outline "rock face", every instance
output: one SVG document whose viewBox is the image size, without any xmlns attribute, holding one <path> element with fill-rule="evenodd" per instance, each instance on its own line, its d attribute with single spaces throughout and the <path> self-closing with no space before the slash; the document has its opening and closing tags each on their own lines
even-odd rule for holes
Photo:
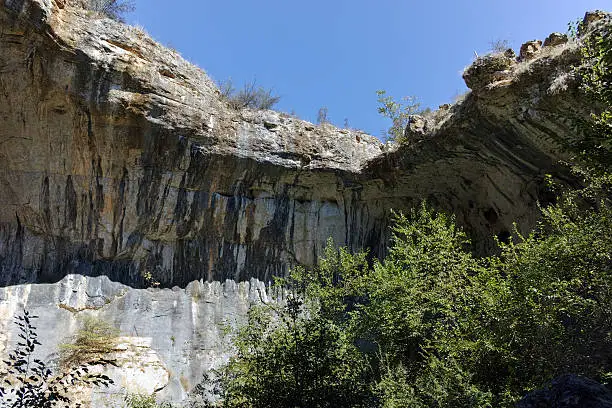
<svg viewBox="0 0 612 408">
<path fill-rule="evenodd" d="M 100 275 L 134 286 L 145 285 L 144 275 L 164 286 L 184 286 L 194 280 L 247 280 L 253 277 L 266 281 L 297 263 L 314 264 L 327 237 L 352 248 L 371 247 L 374 254 L 381 254 L 386 240 L 390 209 L 405 209 L 425 198 L 441 208 L 454 211 L 482 250 L 491 245 L 491 236 L 508 232 L 513 221 L 526 228 L 534 224 L 536 200 L 542 197 L 539 181 L 544 173 L 558 173 L 555 162 L 562 156 L 552 139 L 570 136 L 571 124 L 558 118 L 582 105 L 573 95 L 552 95 L 549 86 L 578 54 L 569 50 L 556 60 L 535 63 L 513 81 L 514 58 L 504 53 L 475 63 L 466 73 L 466 81 L 475 91 L 462 104 L 445 111 L 424 138 L 432 141 L 387 151 L 378 140 L 365 134 L 309 124 L 275 112 L 236 111 L 229 109 L 208 77 L 174 52 L 160 46 L 137 29 L 88 15 L 85 11 L 52 1 L 28 0 L 6 2 L 0 10 L 1 38 L 0 153 L 0 283 L 55 282 L 67 274 Z M 502 85 L 484 90 L 492 82 Z"/>
<path fill-rule="evenodd" d="M 538 217 L 536 202 L 546 203 L 550 197 L 541 182 L 548 173 L 567 183 L 574 181 L 558 160 L 565 157 L 559 143 L 575 136 L 571 118 L 590 112 L 568 71 L 581 57 L 576 43 L 547 48 L 529 61 L 517 63 L 513 52 L 479 59 L 463 75 L 472 91 L 462 102 L 420 119 L 406 134 L 415 136 L 406 146 L 387 146 L 365 133 L 314 125 L 273 111 L 231 110 L 206 74 L 137 29 L 94 16 L 64 0 L 3 0 L 0 4 L 0 282 L 0 347 L 15 341 L 10 319 L 24 306 L 40 315 L 48 352 L 78 327 L 79 316 L 90 312 L 116 324 L 133 347 L 144 349 L 153 366 L 165 367 L 169 378 L 161 393 L 178 400 L 199 380 L 202 371 L 226 357 L 223 338 L 217 326 L 223 319 L 242 316 L 251 303 L 263 300 L 271 276 L 284 274 L 294 264 L 314 265 L 328 237 L 353 249 L 370 248 L 373 256 L 382 256 L 388 237 L 391 209 L 407 210 L 425 199 L 436 208 L 454 212 L 482 254 L 493 248 L 493 235 L 508 239 L 514 221 L 523 230 L 533 227 Z M 140 289 L 148 285 L 174 289 Z"/>
<path fill-rule="evenodd" d="M 465 70 L 463 77 L 468 87 L 474 91 L 481 90 L 488 85 L 499 80 L 510 73 L 510 68 L 516 64 L 514 51 L 509 52 L 495 53 L 477 58 L 477 60 Z"/>
<path fill-rule="evenodd" d="M 110 280 L 106 276 L 90 277 L 69 274 L 56 284 L 28 284 L 0 288 L 0 356 L 5 356 L 19 339 L 13 317 L 20 314 L 24 308 L 40 318 L 34 321 L 41 344 L 35 357 L 48 361 L 57 360 L 58 344 L 71 342 L 70 336 L 78 330 L 86 316 L 94 317 L 110 324 L 121 331 L 116 354 L 105 357 L 115 359 L 119 367 L 107 371 L 116 384 L 103 395 L 95 392 L 91 397 L 94 401 L 112 398 L 121 399 L 126 390 L 149 394 L 156 391 L 160 398 L 179 401 L 185 398 L 187 391 L 201 381 L 202 373 L 227 358 L 230 351 L 224 329 L 226 325 L 237 323 L 252 304 L 273 300 L 264 284 L 253 279 L 248 282 L 192 282 L 184 289 L 135 289 Z M 109 404 L 99 406 L 122 406 Z"/>
<path fill-rule="evenodd" d="M 551 33 L 545 40 L 543 44 L 544 47 L 552 47 L 562 45 L 567 43 L 568 41 L 568 36 L 565 34 L 554 32 L 556 33 Z"/>
<path fill-rule="evenodd" d="M 150 275 L 164 286 L 184 286 L 194 280 L 247 280 L 254 276 L 266 280 L 283 273 L 291 263 L 313 263 L 322 244 L 328 236 L 357 247 L 381 240 L 384 212 L 369 212 L 355 180 L 365 163 L 382 152 L 379 140 L 361 133 L 319 128 L 274 112 L 235 112 L 222 103 L 219 92 L 203 72 L 148 38 L 139 30 L 106 20 L 92 18 L 83 11 L 44 1 L 22 1 L 17 9 L 14 2 L 0 8 L 1 36 L 0 156 L 0 284 L 57 281 L 68 273 L 103 275 L 131 285 L 143 285 L 142 274 Z"/>
<path fill-rule="evenodd" d="M 532 40 L 522 44 L 520 49 L 519 58 L 520 61 L 528 61 L 536 57 L 536 56 L 540 51 L 542 47 L 542 40 Z"/>
</svg>

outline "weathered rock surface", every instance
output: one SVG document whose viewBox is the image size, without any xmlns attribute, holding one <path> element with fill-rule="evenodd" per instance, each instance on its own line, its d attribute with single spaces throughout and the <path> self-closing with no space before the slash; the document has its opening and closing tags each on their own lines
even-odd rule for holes
<svg viewBox="0 0 612 408">
<path fill-rule="evenodd" d="M 511 73 L 510 69 L 516 62 L 516 57 L 513 51 L 511 52 L 502 52 L 490 54 L 479 58 L 465 70 L 463 77 L 467 86 L 473 90 L 480 90 L 492 83 L 506 77 Z"/>
<path fill-rule="evenodd" d="M 542 47 L 542 40 L 532 40 L 522 44 L 520 49 L 519 56 L 519 61 L 528 61 L 536 57 L 539 52 L 541 51 Z"/>
<path fill-rule="evenodd" d="M 549 387 L 532 392 L 526 396 L 517 404 L 517 408 L 612 408 L 612 391 L 601 384 L 588 378 L 570 374 L 559 377 L 552 381 Z"/>
<path fill-rule="evenodd" d="M 544 173 L 565 174 L 555 163 L 563 156 L 555 140 L 573 136 L 568 112 L 579 114 L 584 105 L 575 91 L 556 94 L 550 89 L 580 54 L 568 46 L 557 56 L 516 64 L 512 55 L 500 54 L 477 60 L 464 76 L 474 91 L 463 103 L 440 112 L 419 142 L 388 151 L 375 137 L 327 126 L 320 127 L 274 112 L 235 111 L 228 108 L 208 76 L 175 53 L 155 43 L 140 30 L 104 19 L 94 18 L 82 10 L 49 0 L 6 1 L 0 11 L 0 117 L 0 283 L 55 282 L 67 274 L 102 275 L 133 286 L 144 285 L 143 275 L 167 287 L 184 286 L 194 280 L 247 280 L 253 277 L 267 281 L 297 263 L 314 264 L 327 237 L 352 248 L 371 247 L 374 254 L 381 254 L 386 240 L 390 209 L 405 209 L 425 198 L 433 204 L 456 213 L 481 250 L 487 250 L 494 234 L 507 234 L 515 220 L 524 228 L 532 226 L 536 217 L 535 201 L 543 199 L 541 181 Z"/>
<path fill-rule="evenodd" d="M 567 43 L 568 42 L 568 38 L 567 34 L 564 34 L 556 32 L 555 33 L 551 33 L 545 40 L 543 44 L 543 47 L 552 47 L 562 45 Z"/>
<path fill-rule="evenodd" d="M 361 133 L 319 128 L 274 112 L 235 112 L 222 103 L 219 92 L 206 75 L 173 52 L 156 44 L 139 30 L 108 20 L 94 19 L 81 10 L 57 7 L 56 2 L 28 1 L 1 7 L 0 115 L 3 119 L 0 134 L 0 283 L 56 281 L 68 273 L 101 274 L 132 285 L 142 284 L 141 273 L 149 273 L 165 286 L 184 285 L 195 279 L 218 280 L 259 278 L 267 280 L 274 274 L 282 274 L 292 262 L 313 263 L 322 244 L 329 235 L 340 242 L 360 246 L 381 238 L 381 230 L 371 231 L 385 213 L 369 214 L 353 180 L 367 161 L 382 152 L 378 139 Z"/>
<path fill-rule="evenodd" d="M 462 102 L 434 113 L 413 129 L 419 135 L 405 146 L 387 146 L 364 133 L 317 126 L 276 112 L 232 111 L 204 72 L 183 60 L 177 53 L 160 46 L 140 30 L 93 16 L 60 0 L 3 0 L 0 4 L 0 287 L 0 348 L 15 341 L 11 318 L 24 306 L 40 315 L 39 328 L 49 355 L 61 339 L 77 330 L 79 315 L 91 313 L 117 325 L 129 342 L 125 352 L 141 349 L 154 368 L 147 376 L 165 379 L 160 370 L 169 372 L 161 394 L 178 400 L 199 380 L 202 370 L 223 359 L 227 351 L 218 327 L 225 319 L 243 316 L 250 303 L 260 301 L 272 276 L 284 274 L 292 264 L 315 264 L 327 237 L 354 249 L 370 247 L 373 255 L 382 255 L 388 236 L 391 209 L 405 210 L 426 199 L 437 208 L 454 212 L 482 253 L 491 249 L 494 235 L 507 238 L 515 221 L 522 230 L 532 227 L 538 218 L 537 201 L 546 203 L 549 197 L 541 181 L 548 173 L 569 184 L 574 180 L 558 162 L 564 156 L 559 142 L 575 137 L 571 117 L 586 115 L 590 110 L 569 73 L 570 65 L 579 62 L 580 52 L 574 43 L 545 48 L 529 61 L 517 63 L 513 53 L 477 60 L 465 73 L 466 82 L 472 91 Z M 129 370 L 122 370 L 120 383 L 131 384 Z M 154 283 L 170 289 L 136 289 Z"/>
<path fill-rule="evenodd" d="M 104 321 L 121 330 L 118 349 L 115 354 L 105 357 L 115 359 L 119 367 L 108 372 L 116 384 L 107 391 L 119 400 L 126 391 L 145 393 L 157 392 L 162 399 L 184 400 L 188 390 L 201 381 L 202 372 L 224 360 L 230 351 L 224 332 L 226 325 L 239 322 L 252 304 L 271 300 L 264 284 L 253 279 L 247 282 L 192 282 L 184 289 L 134 289 L 119 283 L 113 282 L 106 277 L 86 277 L 78 275 L 68 275 L 56 284 L 27 284 L 0 288 L 0 356 L 11 350 L 18 339 L 12 317 L 20 314 L 24 308 L 40 318 L 34 321 L 41 344 L 36 356 L 46 361 L 56 361 L 59 344 L 71 342 L 70 336 L 78 330 L 84 318 L 90 316 Z M 109 395 L 100 396 L 94 393 L 91 398 L 109 399 Z"/>
</svg>

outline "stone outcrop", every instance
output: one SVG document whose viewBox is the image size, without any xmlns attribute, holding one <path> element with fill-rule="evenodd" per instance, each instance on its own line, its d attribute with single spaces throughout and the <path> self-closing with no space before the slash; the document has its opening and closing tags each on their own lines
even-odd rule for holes
<svg viewBox="0 0 612 408">
<path fill-rule="evenodd" d="M 139 348 L 146 355 L 155 376 L 166 369 L 168 381 L 156 387 L 160 395 L 179 400 L 199 380 L 202 372 L 228 355 L 220 327 L 224 320 L 239 320 L 251 304 L 267 299 L 266 288 L 273 275 L 282 275 L 294 264 L 314 265 L 328 237 L 353 249 L 370 248 L 372 256 L 384 255 L 392 210 L 406 210 L 426 199 L 432 206 L 454 213 L 482 254 L 494 248 L 493 237 L 509 238 L 514 221 L 522 231 L 533 227 L 538 217 L 537 201 L 545 204 L 551 198 L 542 181 L 547 173 L 568 184 L 575 181 L 559 160 L 565 158 L 561 142 L 576 136 L 571 118 L 587 115 L 590 110 L 568 71 L 580 59 L 577 44 L 546 47 L 531 60 L 518 63 L 513 52 L 478 58 L 463 76 L 472 91 L 461 102 L 414 121 L 406 133 L 411 140 L 404 146 L 387 145 L 361 132 L 314 125 L 274 111 L 231 110 L 207 74 L 149 38 L 142 30 L 94 16 L 64 0 L 4 0 L 0 5 L 0 284 L 0 349 L 16 341 L 10 320 L 24 306 L 41 316 L 39 328 L 44 337 L 47 357 L 66 334 L 75 332 L 81 315 L 92 314 L 114 323 L 129 340 L 127 355 Z M 114 374 L 130 385 L 129 370 Z"/>
<path fill-rule="evenodd" d="M 477 58 L 463 73 L 463 77 L 468 88 L 475 90 L 481 90 L 486 86 L 507 76 L 511 73 L 511 67 L 516 64 L 516 57 L 514 51 L 510 50 L 502 53 L 494 53 Z"/>
<path fill-rule="evenodd" d="M 568 42 L 568 38 L 567 34 L 565 34 L 554 32 L 556 33 L 551 33 L 545 40 L 543 44 L 543 47 L 553 47 L 565 44 Z"/>
<path fill-rule="evenodd" d="M 554 139 L 570 138 L 573 132 L 570 121 L 559 120 L 586 105 L 574 94 L 552 95 L 551 85 L 580 55 L 570 47 L 554 59 L 535 59 L 526 68 L 507 52 L 478 59 L 463 75 L 473 91 L 461 104 L 436 113 L 419 132 L 422 142 L 389 149 L 375 138 L 359 132 L 317 126 L 273 111 L 236 111 L 229 108 L 205 73 L 149 38 L 142 30 L 92 16 L 83 10 L 55 1 L 15 0 L 0 8 L 1 49 L 0 82 L 0 248 L 0 283 L 54 282 L 71 273 L 106 276 L 132 286 L 145 286 L 150 280 L 166 287 L 183 286 L 194 280 L 270 280 L 273 275 L 283 275 L 292 264 L 314 264 L 328 236 L 352 249 L 371 247 L 373 255 L 381 255 L 387 239 L 390 209 L 403 210 L 424 199 L 443 209 L 455 212 L 482 252 L 491 247 L 493 235 L 507 235 L 514 220 L 524 229 L 533 226 L 536 216 L 535 201 L 544 199 L 540 181 L 544 173 L 567 175 L 556 163 L 563 155 Z"/>
<path fill-rule="evenodd" d="M 568 374 L 559 377 L 553 380 L 547 388 L 531 392 L 526 396 L 517 404 L 517 408 L 581 408 L 585 407 L 594 408 L 612 408 L 612 391 L 603 385 L 589 378 Z"/>
<path fill-rule="evenodd" d="M 4 356 L 19 341 L 17 327 L 12 320 L 25 309 L 40 318 L 34 321 L 41 344 L 35 357 L 52 362 L 57 360 L 58 344 L 71 342 L 71 335 L 77 331 L 88 316 L 104 321 L 119 329 L 121 333 L 116 353 L 103 357 L 115 360 L 119 366 L 106 371 L 116 383 L 102 395 L 95 393 L 90 398 L 101 400 L 111 398 L 120 400 L 126 391 L 150 394 L 155 391 L 161 398 L 180 401 L 184 399 L 188 391 L 202 380 L 202 372 L 226 359 L 231 351 L 225 333 L 225 327 L 240 321 L 252 304 L 275 300 L 264 284 L 253 279 L 247 282 L 192 282 L 184 289 L 135 289 L 110 280 L 106 276 L 86 277 L 79 275 L 68 275 L 56 284 L 28 284 L 0 288 L 0 356 Z"/>
<path fill-rule="evenodd" d="M 531 40 L 521 45 L 519 56 L 519 61 L 528 61 L 535 58 L 542 48 L 542 40 Z"/>
</svg>

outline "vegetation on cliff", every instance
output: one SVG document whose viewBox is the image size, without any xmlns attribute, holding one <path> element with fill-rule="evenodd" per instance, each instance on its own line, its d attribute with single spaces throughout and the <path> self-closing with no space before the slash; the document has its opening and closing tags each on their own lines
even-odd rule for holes
<svg viewBox="0 0 612 408">
<path fill-rule="evenodd" d="M 92 11 L 100 13 L 105 16 L 118 21 L 125 21 L 124 18 L 125 14 L 134 10 L 134 4 L 133 0 L 88 0 L 84 3 L 86 8 Z"/>
<path fill-rule="evenodd" d="M 529 390 L 537 389 L 561 374 L 577 373 L 607 384 L 612 378 L 612 214 L 610 160 L 612 141 L 612 92 L 612 37 L 604 34 L 584 41 L 582 66 L 576 70 L 586 91 L 603 110 L 594 112 L 590 120 L 579 120 L 576 139 L 570 143 L 574 170 L 583 176 L 585 186 L 572 189 L 550 186 L 558 195 L 555 203 L 541 208 L 542 218 L 536 230 L 525 236 L 516 231 L 508 243 L 499 242 L 499 255 L 479 258 L 472 254 L 468 237 L 456 224 L 453 217 L 430 210 L 426 204 L 406 215 L 397 214 L 391 245 L 385 259 L 368 264 L 366 253 L 351 254 L 330 244 L 318 268 L 308 272 L 298 269 L 280 283 L 289 294 L 285 307 L 264 306 L 251 310 L 247 325 L 234 334 L 235 355 L 228 364 L 215 372 L 214 387 L 220 398 L 215 404 L 225 407 L 306 406 L 332 407 L 376 406 L 383 407 L 511 407 Z"/>
<path fill-rule="evenodd" d="M 71 397 L 71 393 L 78 387 L 106 386 L 113 384 L 113 380 L 106 375 L 96 370 L 97 368 L 116 364 L 112 361 L 91 353 L 78 353 L 78 358 L 70 359 L 69 364 L 62 370 L 56 371 L 51 364 L 36 357 L 36 349 L 40 344 L 33 321 L 37 316 L 31 315 L 28 311 L 24 311 L 23 315 L 15 317 L 15 322 L 19 329 L 19 339 L 13 351 L 8 354 L 0 369 L 0 408 L 26 408 L 80 407 L 81 403 L 76 403 Z"/>
</svg>

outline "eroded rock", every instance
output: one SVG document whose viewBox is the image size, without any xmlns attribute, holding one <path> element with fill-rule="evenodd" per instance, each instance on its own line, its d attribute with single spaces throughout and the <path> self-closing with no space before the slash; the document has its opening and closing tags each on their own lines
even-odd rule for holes
<svg viewBox="0 0 612 408">
<path fill-rule="evenodd" d="M 510 50 L 503 53 L 495 53 L 477 58 L 463 73 L 463 78 L 468 88 L 477 91 L 483 89 L 488 85 L 505 77 L 510 72 L 509 70 L 516 62 L 514 52 Z"/>
<path fill-rule="evenodd" d="M 521 45 L 519 56 L 519 61 L 528 61 L 534 59 L 540 51 L 542 47 L 542 40 L 531 40 Z"/>
<path fill-rule="evenodd" d="M 589 11 L 585 13 L 585 17 L 583 19 L 583 23 L 587 28 L 592 24 L 598 21 L 607 20 L 605 19 L 610 19 L 610 14 L 604 11 L 598 10 L 594 10 L 596 11 Z"/>
<path fill-rule="evenodd" d="M 487 254 L 495 247 L 494 236 L 510 237 L 514 222 L 523 233 L 535 225 L 539 215 L 537 202 L 546 204 L 545 174 L 572 181 L 570 171 L 557 163 L 566 157 L 561 142 L 575 136 L 573 123 L 565 119 L 568 111 L 587 117 L 590 106 L 571 80 L 554 86 L 580 59 L 580 52 L 565 49 L 545 60 L 538 53 L 529 64 L 517 64 L 513 51 L 479 58 L 463 75 L 472 91 L 460 103 L 431 114 L 427 122 L 414 118 L 411 130 L 419 134 L 419 143 L 387 147 L 364 132 L 320 126 L 274 112 L 230 110 L 207 75 L 137 29 L 93 16 L 71 5 L 76 1 L 25 0 L 0 4 L 0 274 L 0 354 L 17 338 L 11 320 L 24 306 L 41 316 L 38 335 L 45 340 L 44 357 L 50 356 L 59 342 L 78 328 L 79 315 L 90 314 L 114 322 L 125 337 L 150 339 L 148 355 L 169 371 L 168 381 L 159 394 L 179 401 L 199 381 L 202 372 L 227 358 L 227 344 L 220 332 L 225 320 L 240 320 L 250 305 L 269 298 L 267 286 L 274 275 L 284 275 L 293 264 L 316 264 L 328 237 L 352 249 L 369 248 L 374 256 L 384 256 L 393 210 L 406 211 L 426 199 L 431 206 L 456 214 L 457 222 L 467 230 L 478 253 Z"/>
<path fill-rule="evenodd" d="M 409 141 L 414 139 L 422 137 L 427 131 L 427 120 L 423 116 L 419 115 L 411 115 L 408 119 L 408 124 L 405 130 L 404 135 L 405 139 Z"/>
<path fill-rule="evenodd" d="M 545 40 L 543 44 L 543 47 L 552 47 L 562 45 L 567 43 L 568 42 L 568 38 L 567 34 L 564 34 L 556 32 L 555 33 L 551 33 Z"/>
<path fill-rule="evenodd" d="M 80 390 L 79 394 L 91 400 L 103 401 L 114 394 L 121 396 L 126 392 L 150 394 L 155 391 L 161 398 L 178 401 L 184 399 L 191 388 L 200 382 L 204 371 L 219 365 L 229 357 L 231 349 L 225 336 L 226 327 L 242 322 L 249 307 L 254 304 L 273 301 L 276 297 L 264 283 L 252 279 L 248 282 L 193 282 L 184 289 L 134 289 L 110 280 L 106 277 L 88 277 L 69 275 L 56 284 L 19 285 L 0 288 L 0 355 L 4 356 L 20 340 L 13 316 L 21 314 L 24 308 L 39 318 L 34 321 L 41 345 L 37 347 L 36 357 L 48 362 L 56 360 L 60 344 L 70 342 L 85 318 L 92 317 L 104 321 L 120 331 L 117 349 L 105 358 L 115 359 L 118 367 L 108 367 L 105 371 L 116 383 L 108 390 Z M 99 299 L 104 299 L 101 305 L 97 303 Z"/>
</svg>

